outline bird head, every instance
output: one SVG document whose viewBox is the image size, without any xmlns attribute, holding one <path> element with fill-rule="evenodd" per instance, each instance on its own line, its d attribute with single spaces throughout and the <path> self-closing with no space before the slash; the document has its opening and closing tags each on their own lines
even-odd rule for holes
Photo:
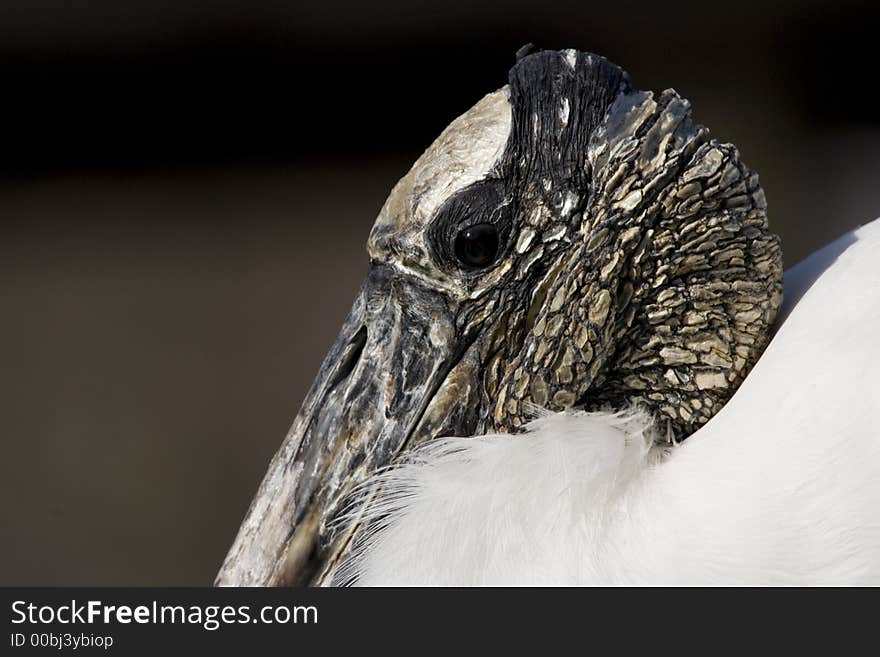
<svg viewBox="0 0 880 657">
<path fill-rule="evenodd" d="M 285 584 L 329 581 L 357 526 L 339 530 L 335 522 L 354 488 L 371 474 L 405 457 L 409 449 L 439 436 L 515 432 L 540 408 L 556 411 L 643 406 L 673 439 L 683 440 L 711 418 L 732 395 L 764 348 L 781 299 L 781 253 L 778 238 L 768 231 L 765 199 L 756 174 L 742 164 L 735 146 L 710 139 L 707 129 L 692 122 L 689 102 L 670 89 L 657 95 L 632 88 L 625 72 L 600 56 L 568 50 L 539 52 L 521 58 L 509 73 L 509 85 L 487 96 L 449 125 L 392 190 L 369 236 L 370 269 L 340 333 L 326 357 L 287 438 L 276 455 L 217 578 L 217 584 Z"/>
</svg>

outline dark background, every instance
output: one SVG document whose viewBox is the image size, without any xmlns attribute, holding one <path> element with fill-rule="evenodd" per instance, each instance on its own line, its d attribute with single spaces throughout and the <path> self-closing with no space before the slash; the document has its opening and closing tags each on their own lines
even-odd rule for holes
<svg viewBox="0 0 880 657">
<path fill-rule="evenodd" d="M 851 227 L 880 215 L 880 116 L 875 96 L 880 15 L 870 4 L 838 0 L 744 3 L 625 0 L 571 3 L 391 0 L 365 3 L 219 0 L 190 3 L 143 0 L 4 0 L 0 6 L 0 441 L 0 584 L 210 584 L 274 450 L 280 443 L 366 269 L 365 237 L 389 189 L 446 124 L 486 93 L 503 85 L 517 48 L 530 41 L 542 47 L 593 50 L 625 67 L 639 88 L 674 88 L 693 101 L 696 119 L 739 147 L 746 162 L 759 171 L 789 265 Z"/>
</svg>

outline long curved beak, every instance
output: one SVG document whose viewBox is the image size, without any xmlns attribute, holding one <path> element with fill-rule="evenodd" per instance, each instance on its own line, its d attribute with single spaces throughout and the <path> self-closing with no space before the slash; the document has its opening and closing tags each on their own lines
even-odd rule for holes
<svg viewBox="0 0 880 657">
<path fill-rule="evenodd" d="M 453 413 L 456 427 L 448 426 L 451 404 L 461 406 L 461 395 L 437 395 L 453 367 L 461 361 L 468 344 L 455 333 L 454 316 L 446 297 L 396 273 L 385 265 L 373 265 L 283 444 L 274 457 L 216 579 L 216 585 L 268 586 L 329 583 L 350 541 L 352 530 L 336 531 L 334 522 L 347 502 L 353 488 L 372 472 L 389 464 L 407 447 L 414 435 L 436 434 L 444 422 L 447 430 L 470 430 L 475 419 L 470 412 Z"/>
</svg>

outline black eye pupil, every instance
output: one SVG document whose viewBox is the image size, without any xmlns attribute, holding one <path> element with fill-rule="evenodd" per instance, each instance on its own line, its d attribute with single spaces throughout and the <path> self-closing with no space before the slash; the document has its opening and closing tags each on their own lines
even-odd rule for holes
<svg viewBox="0 0 880 657">
<path fill-rule="evenodd" d="M 460 262 L 470 267 L 485 267 L 493 262 L 498 251 L 499 243 L 498 232 L 495 226 L 491 224 L 479 224 L 464 229 L 459 232 L 455 240 L 455 253 Z"/>
</svg>

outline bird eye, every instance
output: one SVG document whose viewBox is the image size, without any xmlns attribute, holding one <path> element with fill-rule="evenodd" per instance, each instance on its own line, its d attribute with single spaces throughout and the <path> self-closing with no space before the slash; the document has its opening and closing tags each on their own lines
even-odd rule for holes
<svg viewBox="0 0 880 657">
<path fill-rule="evenodd" d="M 476 268 L 486 267 L 493 262 L 498 252 L 499 242 L 498 230 L 494 225 L 485 223 L 471 226 L 460 231 L 456 237 L 454 246 L 456 256 L 461 263 L 469 267 Z"/>
</svg>

